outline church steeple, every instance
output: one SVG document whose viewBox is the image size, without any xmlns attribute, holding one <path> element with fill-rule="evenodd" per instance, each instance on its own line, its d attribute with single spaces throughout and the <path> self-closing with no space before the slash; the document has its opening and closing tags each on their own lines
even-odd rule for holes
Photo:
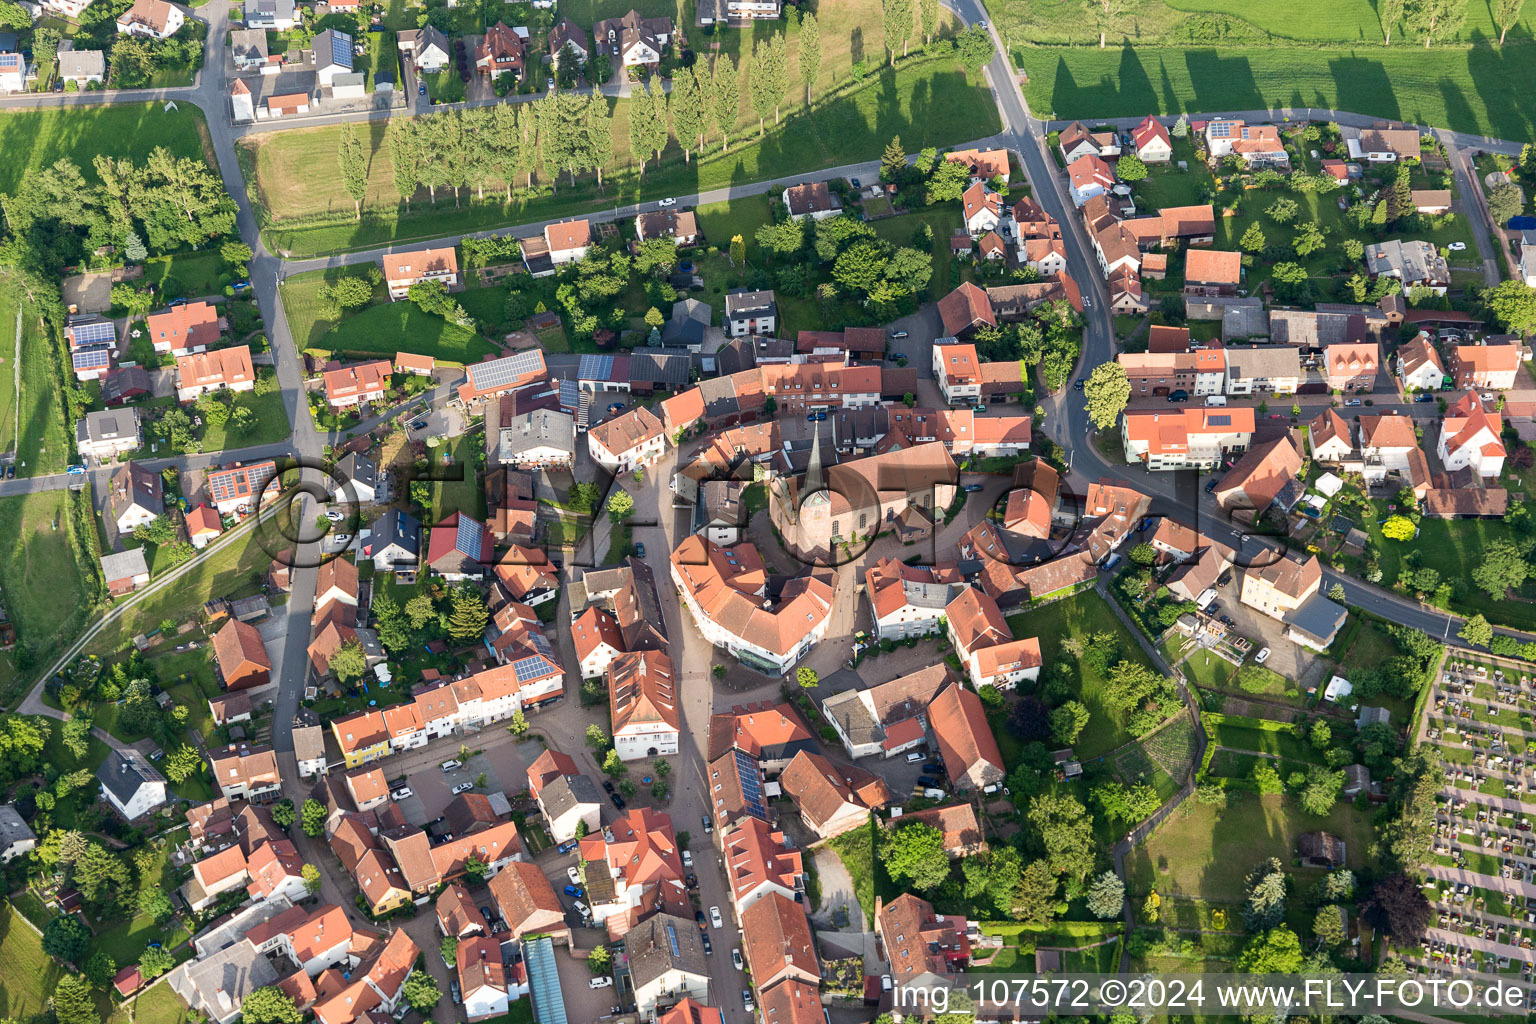
<svg viewBox="0 0 1536 1024">
<path fill-rule="evenodd" d="M 814 422 L 813 433 L 813 445 L 810 453 L 802 493 L 811 494 L 824 489 L 825 483 L 820 451 L 820 440 L 819 435 L 820 419 Z"/>
</svg>

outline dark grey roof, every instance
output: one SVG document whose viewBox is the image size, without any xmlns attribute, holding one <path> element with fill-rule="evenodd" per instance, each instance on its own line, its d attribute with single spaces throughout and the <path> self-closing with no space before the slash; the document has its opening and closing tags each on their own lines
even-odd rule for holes
<svg viewBox="0 0 1536 1024">
<path fill-rule="evenodd" d="M 648 349 L 637 349 L 632 352 L 630 360 L 630 379 L 633 384 L 643 383 L 672 390 L 679 390 L 687 386 L 691 361 L 687 354 L 663 353 Z"/>
<path fill-rule="evenodd" d="M 140 367 L 122 367 L 102 378 L 101 387 L 103 400 L 108 403 L 126 400 L 136 392 L 148 393 L 152 391 L 152 382 L 147 371 Z"/>
<path fill-rule="evenodd" d="M 586 775 L 561 775 L 540 789 L 539 798 L 550 818 L 555 818 L 580 805 L 601 805 L 601 797 L 595 783 Z"/>
<path fill-rule="evenodd" d="M 124 551 L 112 553 L 102 556 L 100 563 L 104 579 L 109 583 L 119 580 L 129 579 L 141 575 L 147 575 L 149 571 L 142 548 L 135 548 Z"/>
<path fill-rule="evenodd" d="M 1347 617 L 1347 608 L 1319 594 L 1315 594 L 1295 609 L 1285 615 L 1284 620 L 1288 625 L 1324 642 L 1330 642 Z"/>
<path fill-rule="evenodd" d="M 135 752 L 112 750 L 97 773 L 99 781 L 120 803 L 126 805 L 145 784 L 164 783 L 164 777 L 141 755 Z"/>
<path fill-rule="evenodd" d="M 139 415 L 137 409 L 119 409 L 88 412 L 77 424 L 77 443 L 84 443 L 114 440 L 130 437 L 137 438 L 139 431 Z"/>
<path fill-rule="evenodd" d="M 35 834 L 12 804 L 0 805 L 0 851 L 6 851 L 16 844 L 29 840 L 35 840 Z"/>
<path fill-rule="evenodd" d="M 392 545 L 397 545 L 419 556 L 421 541 L 421 523 L 411 515 L 392 508 L 373 527 L 372 550 L 377 553 Z"/>
<path fill-rule="evenodd" d="M 635 989 L 638 991 L 670 970 L 678 969 L 706 979 L 711 975 L 704 957 L 699 930 L 694 922 L 659 912 L 628 931 L 623 941 Z"/>
<path fill-rule="evenodd" d="M 756 362 L 753 346 L 748 339 L 738 338 L 732 340 L 716 351 L 718 371 L 723 377 L 744 370 L 755 368 Z"/>
<path fill-rule="evenodd" d="M 730 317 L 740 314 L 751 314 L 776 308 L 774 292 L 770 290 L 755 291 L 744 289 L 738 289 L 728 293 L 726 297 L 726 316 Z"/>
<path fill-rule="evenodd" d="M 349 481 L 356 481 L 376 493 L 378 484 L 378 468 L 373 462 L 359 452 L 351 452 L 338 464 L 338 470 L 343 477 Z"/>
<path fill-rule="evenodd" d="M 162 476 L 133 462 L 126 462 L 112 477 L 108 505 L 115 518 L 131 507 L 138 506 L 157 516 L 164 511 Z"/>
</svg>

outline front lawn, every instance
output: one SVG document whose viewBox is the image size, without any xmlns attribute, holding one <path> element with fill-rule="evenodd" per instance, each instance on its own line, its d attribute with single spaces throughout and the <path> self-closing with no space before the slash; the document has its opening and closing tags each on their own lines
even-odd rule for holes
<svg viewBox="0 0 1536 1024">
<path fill-rule="evenodd" d="M 154 258 L 146 262 L 144 278 L 136 284 L 141 286 L 153 284 L 160 302 L 180 297 L 194 299 L 223 295 L 223 286 L 219 280 L 224 263 L 217 251 L 200 251 Z"/>
<path fill-rule="evenodd" d="M 445 104 L 462 102 L 465 98 L 465 84 L 460 79 L 456 70 L 451 67 L 439 72 L 421 74 L 420 78 L 427 83 L 429 97 L 435 104 Z"/>
<path fill-rule="evenodd" d="M 1345 839 L 1347 867 L 1358 869 L 1365 864 L 1374 833 L 1370 817 L 1347 803 L 1337 803 L 1328 816 L 1319 819 L 1303 812 L 1292 796 L 1231 792 L 1227 807 L 1219 809 L 1187 799 L 1157 830 L 1148 841 L 1134 848 L 1128 858 L 1129 892 L 1138 899 L 1154 888 L 1166 895 L 1180 895 L 1221 902 L 1240 902 L 1245 896 L 1245 876 L 1267 857 L 1279 857 L 1288 874 L 1302 881 L 1301 892 L 1323 873 L 1319 870 L 1291 866 L 1300 834 L 1321 829 Z"/>
<path fill-rule="evenodd" d="M 739 233 L 743 238 L 748 259 L 760 263 L 762 256 L 755 237 L 757 229 L 772 222 L 771 199 L 765 194 L 738 198 L 698 207 L 695 214 L 699 229 L 707 244 L 717 246 L 722 252 L 728 252 L 731 238 Z"/>
<path fill-rule="evenodd" d="M 1080 759 L 1086 760 L 1103 754 L 1134 739 L 1125 727 L 1125 713 L 1108 707 L 1104 701 L 1105 677 L 1064 649 L 1063 642 L 1069 638 L 1085 640 L 1095 634 L 1107 632 L 1116 636 L 1119 646 L 1118 659 L 1126 659 L 1151 667 L 1152 663 L 1103 598 L 1091 590 L 1009 617 L 1008 625 L 1016 638 L 1039 637 L 1045 665 L 1065 664 L 1070 666 L 1079 698 L 1089 710 L 1091 719 L 1073 747 Z"/>
<path fill-rule="evenodd" d="M 435 357 L 439 363 L 472 363 L 500 352 L 499 347 L 471 331 L 424 312 L 412 302 L 402 301 L 370 306 L 346 318 L 320 338 L 312 347 L 356 357 L 380 356 L 390 358 L 402 350 Z"/>
<path fill-rule="evenodd" d="M 1234 672 L 1233 664 L 1205 649 L 1199 649 L 1180 665 L 1187 675 L 1200 687 L 1219 690 L 1223 688 Z"/>
</svg>

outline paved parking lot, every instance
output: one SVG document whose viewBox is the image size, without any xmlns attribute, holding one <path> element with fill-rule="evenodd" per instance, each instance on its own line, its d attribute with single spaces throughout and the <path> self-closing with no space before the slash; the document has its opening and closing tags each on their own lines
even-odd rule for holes
<svg viewBox="0 0 1536 1024">
<path fill-rule="evenodd" d="M 423 824 L 442 815 L 453 798 L 452 787 L 466 782 L 473 784 L 482 771 L 488 778 L 484 789 L 477 789 L 473 792 L 490 793 L 507 790 L 495 766 L 486 754 L 473 755 L 461 768 L 445 772 L 437 765 L 426 765 L 409 774 L 408 780 L 414 794 L 412 800 L 419 805 L 419 821 L 412 817 L 411 810 L 402 801 L 402 808 L 408 820 L 415 824 Z M 512 786 L 513 792 L 526 788 L 524 775 L 523 784 Z"/>
<path fill-rule="evenodd" d="M 1254 644 L 1253 655 L 1267 645 L 1271 651 L 1264 666 L 1296 682 L 1301 689 L 1317 684 L 1325 670 L 1317 653 L 1284 637 L 1285 624 L 1243 604 L 1239 601 L 1241 578 L 1235 573 L 1233 582 L 1219 591 L 1217 616 L 1226 615 L 1234 621 L 1237 634 L 1249 639 Z"/>
</svg>

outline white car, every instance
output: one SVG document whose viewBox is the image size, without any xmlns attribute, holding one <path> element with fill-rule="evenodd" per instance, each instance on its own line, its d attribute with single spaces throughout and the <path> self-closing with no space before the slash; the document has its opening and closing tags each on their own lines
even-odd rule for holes
<svg viewBox="0 0 1536 1024">
<path fill-rule="evenodd" d="M 582 877 L 577 867 L 570 865 L 567 869 L 567 874 L 570 880 L 573 885 L 581 885 L 583 881 Z"/>
<path fill-rule="evenodd" d="M 1271 649 L 1266 646 L 1259 651 L 1255 656 L 1255 663 L 1260 664 L 1264 663 L 1271 654 Z"/>
<path fill-rule="evenodd" d="M 752 999 L 750 990 L 743 990 L 742 995 L 744 1010 L 749 1013 L 753 1013 L 756 1009 Z"/>
<path fill-rule="evenodd" d="M 1464 251 L 1467 247 L 1465 242 L 1451 242 L 1447 247 L 1449 251 Z"/>
<path fill-rule="evenodd" d="M 720 910 L 718 906 L 712 906 L 710 909 L 710 915 L 712 926 L 718 929 L 723 927 L 723 922 Z"/>
<path fill-rule="evenodd" d="M 398 801 L 410 798 L 414 794 L 409 786 L 404 786 L 390 792 L 391 799 Z"/>
<path fill-rule="evenodd" d="M 732 950 L 732 960 L 733 964 L 737 970 L 744 970 L 744 964 L 740 948 Z"/>
<path fill-rule="evenodd" d="M 693 861 L 690 850 L 682 850 L 682 863 L 685 868 L 691 869 L 693 866 Z"/>
<path fill-rule="evenodd" d="M 451 794 L 456 795 L 470 791 L 475 785 L 471 782 L 467 781 L 456 785 L 451 790 Z"/>
<path fill-rule="evenodd" d="M 326 518 L 333 523 L 339 523 L 345 518 L 345 514 L 342 512 L 333 510 L 326 513 Z"/>
<path fill-rule="evenodd" d="M 457 760 L 449 760 L 444 762 L 440 765 L 440 769 L 445 773 L 458 769 L 462 767 L 462 763 Z"/>
<path fill-rule="evenodd" d="M 658 207 L 663 208 L 668 208 L 676 206 L 676 198 L 667 197 L 669 198 L 664 198 L 658 201 Z"/>
<path fill-rule="evenodd" d="M 584 919 L 590 917 L 590 911 L 586 904 L 579 900 L 573 901 L 573 907 L 578 914 Z"/>
<path fill-rule="evenodd" d="M 589 989 L 595 990 L 604 988 L 611 987 L 613 983 L 613 979 L 608 976 L 593 978 L 589 980 Z"/>
</svg>

